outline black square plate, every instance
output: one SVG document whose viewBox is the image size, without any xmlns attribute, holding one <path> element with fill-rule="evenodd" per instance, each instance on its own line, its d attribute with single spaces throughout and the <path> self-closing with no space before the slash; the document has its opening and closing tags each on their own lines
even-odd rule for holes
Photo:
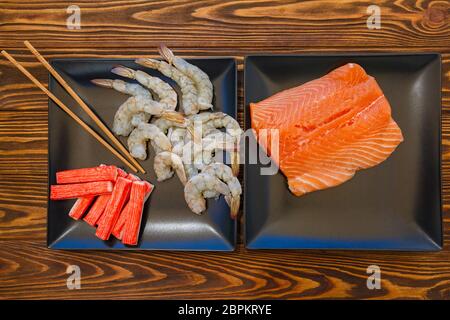
<svg viewBox="0 0 450 320">
<path fill-rule="evenodd" d="M 151 150 L 148 160 L 141 162 L 148 174 L 137 174 L 155 185 L 155 189 L 145 207 L 139 245 L 135 249 L 190 250 L 233 250 L 235 246 L 236 232 L 236 222 L 230 219 L 228 206 L 223 199 L 208 201 L 208 211 L 199 216 L 190 211 L 184 200 L 183 187 L 176 177 L 158 184 L 153 169 L 153 156 Z M 104 163 L 123 167 L 120 161 L 80 127 L 51 101 L 49 107 L 49 184 L 55 184 L 55 173 L 61 170 L 94 166 Z M 95 78 L 122 78 L 109 72 L 113 67 L 119 64 L 146 71 L 150 74 L 159 76 L 175 86 L 172 82 L 157 72 L 135 64 L 133 60 L 103 59 L 58 59 L 52 61 L 52 65 L 91 108 L 111 128 L 115 111 L 128 97 L 111 89 L 97 87 L 89 81 Z M 48 202 L 48 247 L 60 249 L 130 249 L 117 240 L 101 241 L 95 237 L 95 229 L 82 221 L 73 221 L 67 214 L 75 200 Z M 230 58 L 189 59 L 207 73 L 213 82 L 215 111 L 222 111 L 236 117 L 237 96 L 236 91 L 236 67 L 235 60 Z M 56 81 L 51 77 L 49 82 L 50 90 L 86 122 L 96 129 L 95 124 L 90 119 Z M 126 146 L 126 138 L 121 138 L 122 143 Z M 100 130 L 95 130 L 103 135 Z"/>
<path fill-rule="evenodd" d="M 401 250 L 439 250 L 442 245 L 442 227 L 440 189 L 440 131 L 441 99 L 441 60 L 439 54 L 357 54 L 353 55 L 254 56 L 247 57 L 245 61 L 245 80 L 246 128 L 250 128 L 249 103 L 262 100 L 282 90 L 299 85 L 319 77 L 344 64 L 351 62 L 360 64 L 370 75 L 375 77 L 391 104 L 393 117 L 402 130 L 405 140 L 388 159 L 376 167 L 357 172 L 354 178 L 340 186 L 297 197 L 289 192 L 286 180 L 281 172 L 271 176 L 259 175 L 262 165 L 245 164 L 245 214 L 246 246 L 252 249 L 288 248 L 293 249 L 356 249 Z"/>
</svg>

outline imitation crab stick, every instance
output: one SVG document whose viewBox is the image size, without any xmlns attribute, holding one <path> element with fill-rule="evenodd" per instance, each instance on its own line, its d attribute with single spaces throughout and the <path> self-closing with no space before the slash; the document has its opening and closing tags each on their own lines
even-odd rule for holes
<svg viewBox="0 0 450 320">
<path fill-rule="evenodd" d="M 130 245 L 136 245 L 138 241 L 139 230 L 142 218 L 143 208 L 145 200 L 148 187 L 145 182 L 139 181 L 135 181 L 132 185 L 130 195 L 130 201 L 129 199 L 130 206 L 128 214 L 128 218 L 123 228 L 122 243 Z"/>
<path fill-rule="evenodd" d="M 121 212 L 125 204 L 128 199 L 132 183 L 134 183 L 130 180 L 125 178 L 119 177 L 116 182 L 115 186 L 110 199 L 101 219 L 98 224 L 98 227 L 96 232 L 96 236 L 103 240 L 107 240 L 110 236 L 113 228 L 118 219 Z"/>
<path fill-rule="evenodd" d="M 108 181 L 101 181 L 97 182 L 93 182 L 83 183 L 64 185 L 52 185 L 50 189 L 50 200 L 62 200 L 75 198 L 88 197 L 105 194 L 110 194 L 113 190 L 114 186 L 112 182 Z"/>
<path fill-rule="evenodd" d="M 119 169 L 116 167 L 111 165 L 107 166 L 102 164 L 101 166 L 88 168 L 77 169 L 61 171 L 56 173 L 56 180 L 58 184 L 63 184 L 78 183 L 100 181 L 115 181 L 119 175 Z"/>
<path fill-rule="evenodd" d="M 124 207 L 121 213 L 120 214 L 118 219 L 114 226 L 112 231 L 112 235 L 118 239 L 121 239 L 122 231 L 124 225 L 128 215 L 129 205 L 129 201 Z M 126 174 L 126 178 L 132 181 L 140 181 L 140 178 L 132 174 Z"/>
<path fill-rule="evenodd" d="M 122 169 L 121 168 L 117 168 L 118 173 L 118 177 L 127 177 L 127 175 L 130 175 Z"/>
<path fill-rule="evenodd" d="M 122 239 L 122 229 L 125 224 L 126 218 L 128 217 L 129 201 L 128 203 L 124 205 L 123 209 L 119 216 L 116 223 L 115 223 L 113 228 L 111 232 L 112 235 L 118 239 Z M 125 178 L 132 181 L 140 181 L 141 179 L 133 174 L 129 173 L 125 173 Z"/>
<path fill-rule="evenodd" d="M 126 223 L 129 218 L 129 212 L 131 205 L 131 197 L 130 199 L 123 209 L 121 214 L 113 229 L 112 233 L 117 239 L 121 240 L 123 235 L 123 229 Z M 154 186 L 151 184 L 145 181 L 145 183 L 147 187 L 144 202 L 147 200 L 152 191 Z"/>
<path fill-rule="evenodd" d="M 84 214 L 87 210 L 90 205 L 93 201 L 95 197 L 93 196 L 91 197 L 85 197 L 77 199 L 77 200 L 69 212 L 69 216 L 76 220 L 80 219 Z"/>
<path fill-rule="evenodd" d="M 102 195 L 97 198 L 89 211 L 86 215 L 83 220 L 89 224 L 89 225 L 94 226 L 97 224 L 105 209 L 111 196 L 112 195 Z"/>
<path fill-rule="evenodd" d="M 125 206 L 120 215 L 119 218 L 114 226 L 112 231 L 112 235 L 116 238 L 120 240 L 122 239 L 122 234 L 123 228 L 128 218 L 130 206 L 130 202 L 128 202 Z"/>
</svg>

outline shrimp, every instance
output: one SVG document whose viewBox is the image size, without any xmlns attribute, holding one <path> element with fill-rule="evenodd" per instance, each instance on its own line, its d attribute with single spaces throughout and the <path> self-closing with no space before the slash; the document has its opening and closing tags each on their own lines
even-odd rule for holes
<svg viewBox="0 0 450 320">
<path fill-rule="evenodd" d="M 132 131 L 128 139 L 128 147 L 131 154 L 134 157 L 141 160 L 145 160 L 147 156 L 147 151 L 146 153 L 147 145 L 146 141 L 150 140 L 154 142 L 158 149 L 156 152 L 163 151 L 171 151 L 171 145 L 169 140 L 159 128 L 154 125 L 146 123 L 142 123 Z"/>
<path fill-rule="evenodd" d="M 231 154 L 232 165 L 236 158 L 234 155 L 237 152 L 234 138 L 228 134 L 224 132 L 218 130 L 204 137 L 202 141 L 203 152 L 202 153 L 203 164 L 210 164 L 213 159 L 213 154 L 218 150 L 225 150 Z"/>
<path fill-rule="evenodd" d="M 196 167 L 192 164 L 188 164 L 184 163 L 184 168 L 187 176 L 189 180 L 190 179 L 195 176 L 199 173 Z"/>
<path fill-rule="evenodd" d="M 219 143 L 225 145 L 231 146 L 235 146 L 235 140 L 232 136 L 225 132 L 215 129 L 212 132 L 205 136 L 204 136 L 202 141 L 205 146 L 205 144 L 214 143 Z"/>
<path fill-rule="evenodd" d="M 173 127 L 169 129 L 168 134 L 169 139 L 172 145 L 172 152 L 183 158 L 183 148 L 185 144 L 185 139 L 188 135 L 186 129 L 177 127 L 175 128 Z M 193 162 L 190 157 L 187 161 L 183 161 L 185 172 L 188 178 L 189 179 L 198 174 L 198 171 L 192 163 Z"/>
<path fill-rule="evenodd" d="M 119 108 L 114 116 L 113 127 L 113 132 L 119 135 L 128 136 L 134 127 L 133 122 L 138 125 L 141 121 L 134 116 L 140 113 L 146 113 L 150 115 L 159 116 L 178 123 L 183 123 L 186 121 L 182 114 L 175 111 L 164 110 L 161 104 L 155 101 L 147 99 L 141 96 L 134 96 L 127 99 Z M 147 116 L 143 115 L 143 120 L 147 120 Z"/>
<path fill-rule="evenodd" d="M 187 127 L 188 132 L 191 132 L 191 130 L 189 126 L 188 128 L 189 122 L 186 118 L 185 122 L 180 123 L 176 121 L 173 121 L 169 119 L 161 118 L 156 118 L 150 122 L 156 126 L 166 135 L 168 135 L 168 132 L 170 128 L 175 127 L 184 128 Z M 151 145 L 152 145 L 156 153 L 158 153 L 163 150 L 158 147 L 154 141 L 151 141 Z M 177 153 L 175 154 L 182 155 L 178 152 L 174 152 L 172 148 L 172 152 Z M 186 131 L 185 128 L 184 131 Z"/>
<path fill-rule="evenodd" d="M 221 112 L 211 113 L 213 112 L 203 112 L 194 115 L 188 116 L 188 120 L 192 123 L 193 128 L 196 130 L 201 129 L 202 131 L 202 136 L 206 135 L 205 134 L 205 130 L 203 129 L 207 128 L 209 131 L 212 127 L 211 125 L 205 126 L 203 124 L 207 123 L 212 120 L 217 120 L 223 117 L 224 117 L 225 114 Z"/>
<path fill-rule="evenodd" d="M 224 128 L 228 130 L 234 136 L 238 136 L 243 132 L 238 123 L 235 119 L 225 113 L 221 112 L 203 112 L 198 114 L 187 117 L 192 122 L 194 130 L 198 132 L 201 128 L 201 136 L 203 137 L 210 134 L 214 132 L 219 128 Z"/>
<path fill-rule="evenodd" d="M 158 181 L 163 181 L 168 179 L 172 177 L 174 173 L 173 168 L 183 185 L 186 185 L 187 179 L 182 160 L 179 156 L 171 152 L 166 151 L 162 151 L 155 156 L 154 161 L 154 170 Z"/>
<path fill-rule="evenodd" d="M 212 126 L 205 126 L 203 125 L 211 120 L 219 119 L 225 115 L 221 112 L 211 113 L 213 112 L 204 112 L 193 115 L 189 116 L 188 119 L 191 123 L 192 131 L 191 136 L 187 136 L 186 139 L 188 142 L 193 137 L 196 143 L 200 143 L 201 138 L 205 136 L 205 128 L 207 128 L 207 134 L 212 132 Z"/>
<path fill-rule="evenodd" d="M 234 173 L 236 177 L 239 173 L 240 168 L 239 161 L 239 149 L 240 139 L 243 133 L 243 131 L 240 127 L 239 123 L 235 119 L 229 115 L 221 112 L 221 115 L 216 117 L 205 123 L 204 128 L 204 134 L 206 135 L 212 132 L 216 129 L 221 128 L 225 128 L 227 133 L 232 136 L 235 140 L 237 146 L 236 151 L 231 153 L 231 161 L 233 173 Z"/>
<path fill-rule="evenodd" d="M 199 122 L 204 123 L 209 121 L 212 120 L 218 119 L 225 116 L 226 114 L 222 112 L 202 112 L 200 113 L 188 116 L 188 119 L 194 122 Z"/>
<path fill-rule="evenodd" d="M 230 167 L 222 163 L 216 162 L 218 163 L 213 163 L 203 168 L 201 172 L 214 176 L 226 183 L 230 191 L 231 195 L 225 197 L 227 202 L 230 207 L 230 213 L 233 220 L 237 215 L 239 210 L 240 202 L 240 197 L 242 193 L 242 188 L 240 183 L 238 179 L 234 175 Z M 211 197 L 217 196 L 217 194 L 212 193 L 208 195 Z"/>
<path fill-rule="evenodd" d="M 214 129 L 225 128 L 227 133 L 234 137 L 238 143 L 243 131 L 238 122 L 234 118 L 227 114 L 221 112 L 221 113 L 214 117 L 210 120 L 206 122 L 204 126 L 205 134 Z M 213 113 L 216 114 L 218 113 Z"/>
<path fill-rule="evenodd" d="M 182 149 L 182 154 L 181 156 L 185 165 L 185 169 L 189 176 L 194 176 L 198 174 L 198 167 L 195 162 L 200 162 L 201 164 L 201 149 L 202 151 L 201 145 L 194 144 L 193 140 L 188 142 L 186 143 L 183 142 Z"/>
<path fill-rule="evenodd" d="M 164 134 L 167 134 L 169 129 L 173 127 L 185 128 L 186 129 L 190 132 L 191 132 L 191 123 L 188 119 L 184 119 L 184 121 L 181 121 L 181 119 L 176 119 L 176 121 L 173 120 L 169 118 L 155 118 L 155 119 L 151 121 L 151 123 L 157 126 L 160 130 L 164 132 Z"/>
<path fill-rule="evenodd" d="M 159 103 L 162 104 L 164 109 L 173 111 L 176 109 L 177 101 L 177 95 L 174 89 L 168 84 L 159 78 L 151 76 L 144 72 L 139 70 L 135 70 L 122 66 L 117 66 L 110 71 L 116 74 L 131 79 L 135 79 L 144 86 L 153 91 L 157 95 L 159 99 Z"/>
<path fill-rule="evenodd" d="M 214 176 L 204 173 L 200 173 L 189 180 L 186 184 L 184 189 L 184 193 L 185 199 L 189 207 L 193 212 L 197 214 L 201 214 L 206 208 L 206 201 L 204 197 L 204 192 L 214 192 L 218 194 L 222 194 L 227 197 L 231 195 L 229 187 L 223 182 Z"/>
<path fill-rule="evenodd" d="M 151 92 L 144 88 L 140 85 L 136 83 L 129 83 L 119 79 L 111 80 L 113 79 L 92 79 L 91 82 L 96 85 L 101 87 L 110 88 L 122 93 L 133 96 L 137 96 L 141 95 L 152 99 Z"/>
<path fill-rule="evenodd" d="M 195 85 L 191 79 L 181 72 L 176 68 L 169 64 L 163 61 L 147 58 L 136 59 L 135 61 L 137 64 L 157 70 L 177 83 L 182 93 L 182 107 L 184 114 L 189 115 L 198 113 L 199 109 L 197 102 L 198 99 L 197 94 L 197 89 Z"/>
<path fill-rule="evenodd" d="M 203 169 L 203 167 L 212 162 L 213 158 L 213 154 L 216 150 L 220 150 L 235 151 L 235 146 L 233 138 L 226 140 L 222 140 L 218 138 L 208 137 L 200 142 L 202 143 L 196 143 L 193 141 L 188 141 L 183 147 L 183 153 L 182 157 L 184 162 L 187 164 L 193 164 L 196 169 L 199 170 Z M 219 133 L 223 134 L 222 132 Z"/>
<path fill-rule="evenodd" d="M 152 96 L 150 92 L 137 83 L 129 83 L 122 80 L 116 79 L 115 80 L 109 79 L 94 79 L 90 81 L 96 85 L 101 87 L 110 88 L 122 93 L 133 96 L 141 96 L 145 99 L 152 100 Z M 144 112 L 139 112 L 132 116 L 131 123 L 132 127 L 136 127 L 142 122 L 148 122 L 151 116 L 151 115 Z M 124 104 L 128 103 L 125 100 Z"/>
<path fill-rule="evenodd" d="M 145 112 L 140 112 L 133 115 L 132 116 L 131 120 L 131 124 L 133 127 L 137 127 L 140 123 L 148 123 L 151 117 L 151 115 Z"/>
<path fill-rule="evenodd" d="M 189 63 L 185 60 L 179 57 L 175 56 L 171 50 L 164 45 L 159 46 L 159 53 L 170 65 L 174 65 L 177 69 L 190 78 L 194 82 L 197 89 L 198 95 L 198 106 L 200 110 L 205 110 L 213 108 L 212 102 L 213 98 L 213 86 L 207 74 L 198 67 L 194 65 Z"/>
<path fill-rule="evenodd" d="M 172 127 L 168 129 L 167 135 L 172 145 L 172 152 L 180 156 L 182 156 L 183 152 L 183 148 L 185 139 L 187 133 L 186 129 L 177 127 L 176 128 Z"/>
</svg>

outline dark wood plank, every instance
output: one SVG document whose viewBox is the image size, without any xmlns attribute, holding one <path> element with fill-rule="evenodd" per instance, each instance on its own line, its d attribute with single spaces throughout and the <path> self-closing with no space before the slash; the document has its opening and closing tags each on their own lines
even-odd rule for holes
<svg viewBox="0 0 450 320">
<path fill-rule="evenodd" d="M 41 245 L 23 241 L 3 241 L 0 259 L 0 298 L 40 299 L 47 298 L 82 299 L 140 298 L 167 299 L 232 299 L 281 298 L 301 299 L 310 298 L 421 298 L 448 299 L 450 275 L 449 250 L 431 254 L 386 253 L 366 253 L 335 251 L 331 252 L 319 251 L 250 251 L 240 247 L 233 254 L 213 253 L 141 252 L 99 252 L 55 251 L 43 249 Z M 366 286 L 367 275 L 366 268 L 373 263 L 382 267 L 382 290 L 368 290 Z M 81 290 L 68 290 L 66 284 L 66 268 L 70 265 L 78 265 L 81 270 Z"/>
<path fill-rule="evenodd" d="M 98 1 L 77 1 L 82 10 L 82 30 L 69 31 L 65 26 L 67 2 L 31 1 L 20 3 L 10 0 L 0 3 L 0 48 L 9 50 L 43 82 L 47 83 L 48 74 L 24 48 L 22 41 L 28 38 L 47 58 L 68 57 L 130 57 L 156 55 L 155 47 L 163 41 L 185 56 L 231 55 L 237 58 L 242 71 L 243 55 L 257 52 L 281 53 L 372 51 L 388 52 L 433 51 L 443 53 L 442 125 L 443 137 L 443 191 L 445 248 L 439 253 L 347 252 L 337 251 L 249 251 L 240 246 L 235 253 L 111 252 L 91 252 L 53 251 L 45 248 L 47 191 L 47 99 L 5 60 L 0 60 L 0 298 L 242 298 L 450 298 L 450 93 L 450 51 L 449 4 L 444 1 L 377 1 L 382 11 L 382 30 L 366 29 L 367 7 L 373 2 L 287 1 L 244 2 L 232 1 Z M 382 291 L 371 291 L 366 288 L 366 267 L 372 264 L 380 265 L 383 273 Z M 80 265 L 82 272 L 82 290 L 67 290 L 65 268 L 70 264 Z M 241 71 L 239 77 L 239 119 L 242 123 L 243 99 Z"/>
<path fill-rule="evenodd" d="M 375 2 L 381 7 L 382 27 L 379 31 L 366 28 L 367 8 L 373 1 L 266 1 L 156 1 L 78 1 L 81 11 L 81 30 L 67 30 L 66 25 L 68 2 L 32 1 L 21 3 L 10 0 L 2 2 L 2 18 L 0 47 L 22 48 L 21 39 L 28 39 L 43 47 L 64 48 L 70 52 L 74 48 L 86 48 L 112 47 L 119 48 L 154 47 L 162 41 L 175 48 L 182 47 L 201 54 L 210 49 L 227 54 L 231 48 L 241 53 L 296 50 L 307 48 L 365 48 L 390 49 L 394 47 L 413 47 L 419 49 L 449 50 L 448 5 L 445 1 L 395 1 L 385 0 Z"/>
</svg>

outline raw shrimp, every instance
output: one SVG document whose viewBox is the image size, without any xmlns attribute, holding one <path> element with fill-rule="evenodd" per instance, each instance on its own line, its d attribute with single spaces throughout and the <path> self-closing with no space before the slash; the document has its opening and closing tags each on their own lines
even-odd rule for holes
<svg viewBox="0 0 450 320">
<path fill-rule="evenodd" d="M 214 130 L 211 125 L 206 126 L 205 124 L 211 120 L 215 120 L 220 118 L 224 116 L 225 114 L 221 112 L 211 113 L 213 112 L 203 112 L 198 114 L 192 115 L 187 118 L 191 121 L 191 127 L 193 128 L 191 136 L 187 136 L 186 139 L 188 142 L 193 137 L 196 143 L 200 143 L 201 138 L 205 136 L 206 134 L 210 133 Z"/>
<path fill-rule="evenodd" d="M 192 164 L 188 164 L 184 163 L 184 167 L 186 175 L 187 175 L 188 179 L 190 179 L 195 176 L 199 173 L 196 167 Z"/>
<path fill-rule="evenodd" d="M 150 92 L 139 84 L 135 83 L 129 83 L 119 79 L 94 79 L 90 81 L 98 86 L 107 88 L 111 88 L 117 91 L 128 95 L 135 96 L 141 95 L 152 99 L 152 96 Z"/>
<path fill-rule="evenodd" d="M 160 130 L 164 132 L 164 134 L 167 134 L 169 129 L 172 127 L 186 128 L 189 131 L 191 131 L 191 123 L 188 119 L 184 119 L 184 121 L 180 121 L 180 119 L 176 119 L 176 121 L 170 120 L 172 119 L 162 118 L 156 118 L 151 121 L 151 123 L 157 126 Z"/>
<path fill-rule="evenodd" d="M 189 136 L 193 134 L 193 130 L 191 126 L 190 125 L 190 121 L 186 118 L 184 122 L 173 121 L 169 119 L 161 118 L 155 118 L 155 120 L 152 120 L 152 124 L 156 125 L 164 134 L 168 135 L 168 132 L 170 128 L 176 127 L 184 130 L 184 135 L 188 134 Z M 182 149 L 183 145 L 178 144 L 173 152 L 179 155 L 180 157 L 182 154 Z M 154 148 L 157 153 L 159 149 L 157 146 L 156 147 L 154 142 L 150 142 Z"/>
<path fill-rule="evenodd" d="M 189 180 L 186 184 L 184 189 L 184 193 L 185 199 L 189 207 L 193 212 L 197 214 L 201 214 L 206 208 L 206 201 L 204 197 L 204 192 L 214 192 L 218 194 L 222 194 L 227 197 L 231 195 L 229 187 L 223 182 L 216 177 L 205 173 L 200 173 Z"/>
<path fill-rule="evenodd" d="M 183 163 L 181 158 L 177 155 L 171 152 L 164 151 L 157 154 L 154 159 L 154 170 L 158 181 L 163 181 L 173 177 L 174 169 L 183 185 L 185 185 L 187 181 L 186 175 Z"/>
<path fill-rule="evenodd" d="M 221 131 L 216 129 L 214 129 L 214 131 L 203 137 L 202 141 L 204 145 L 208 144 L 209 143 L 219 143 L 224 145 L 228 145 L 230 147 L 234 147 L 235 145 L 235 139 L 230 135 L 226 132 Z"/>
<path fill-rule="evenodd" d="M 240 138 L 243 133 L 243 131 L 240 127 L 239 123 L 235 119 L 229 115 L 224 113 L 220 113 L 219 115 L 214 117 L 210 121 L 205 122 L 204 127 L 204 134 L 207 135 L 210 131 L 214 129 L 225 128 L 228 134 L 229 134 L 235 138 L 238 143 Z M 212 115 L 217 114 L 216 112 Z"/>
<path fill-rule="evenodd" d="M 107 88 L 111 88 L 117 91 L 128 95 L 135 96 L 141 96 L 146 99 L 152 100 L 152 96 L 149 90 L 145 89 L 140 85 L 136 83 L 129 83 L 122 80 L 116 79 L 115 80 L 109 79 L 94 79 L 90 81 L 98 86 Z M 131 125 L 136 128 L 141 122 L 148 122 L 151 116 L 151 115 L 144 112 L 139 112 L 132 116 Z M 124 104 L 128 102 L 125 101 Z"/>
<path fill-rule="evenodd" d="M 177 69 L 190 78 L 194 82 L 197 89 L 198 95 L 198 106 L 200 110 L 205 110 L 213 108 L 212 102 L 213 96 L 213 86 L 207 74 L 196 66 L 189 63 L 185 60 L 179 57 L 175 56 L 171 50 L 164 45 L 161 45 L 159 49 L 160 54 L 169 64 L 174 65 Z"/>
<path fill-rule="evenodd" d="M 132 122 L 139 122 L 139 118 L 134 118 L 134 116 L 140 113 L 146 113 L 150 115 L 159 116 L 179 123 L 183 123 L 186 121 L 182 114 L 172 111 L 164 110 L 161 104 L 155 101 L 147 99 L 141 96 L 134 96 L 127 99 L 118 109 L 114 117 L 113 128 L 113 132 L 119 135 L 128 136 L 134 127 Z M 143 115 L 145 121 L 147 116 Z"/>
<path fill-rule="evenodd" d="M 140 112 L 138 113 L 133 115 L 131 119 L 131 123 L 133 127 L 137 127 L 140 123 L 148 123 L 149 119 L 150 121 L 151 115 L 149 114 L 144 112 Z"/>
<path fill-rule="evenodd" d="M 188 119 L 194 122 L 201 121 L 199 122 L 204 123 L 208 121 L 218 119 L 225 116 L 226 114 L 222 112 L 203 112 L 187 117 L 190 118 Z"/>
<path fill-rule="evenodd" d="M 215 117 L 203 125 L 203 134 L 207 135 L 212 132 L 216 129 L 221 128 L 225 128 L 227 133 L 232 136 L 235 140 L 237 147 L 235 151 L 231 153 L 231 159 L 232 169 L 235 176 L 239 174 L 240 165 L 239 167 L 239 151 L 240 139 L 243 133 L 243 131 L 240 127 L 239 123 L 232 117 L 228 114 L 222 113 L 221 116 Z"/>
<path fill-rule="evenodd" d="M 170 141 L 172 145 L 172 152 L 183 158 L 183 148 L 185 144 L 185 138 L 189 135 L 186 130 L 187 129 L 177 127 L 173 127 L 169 129 L 168 136 Z M 190 157 L 187 161 L 183 161 L 185 172 L 188 179 L 189 179 L 198 174 L 198 170 L 195 167 L 191 158 Z M 188 156 L 191 157 L 191 155 Z"/>
<path fill-rule="evenodd" d="M 218 150 L 225 150 L 230 153 L 232 162 L 236 160 L 235 153 L 237 153 L 235 141 L 233 137 L 226 133 L 218 130 L 211 133 L 203 138 L 202 143 L 203 150 L 202 155 L 203 164 L 210 164 L 213 159 L 213 154 Z"/>
<path fill-rule="evenodd" d="M 233 139 L 227 141 L 210 137 L 206 139 L 201 140 L 201 144 L 193 141 L 188 141 L 183 147 L 183 161 L 187 164 L 193 164 L 196 169 L 201 170 L 203 167 L 212 162 L 213 154 L 216 150 L 220 150 L 235 151 L 235 145 Z"/>
<path fill-rule="evenodd" d="M 159 149 L 154 151 L 171 151 L 171 145 L 169 140 L 159 128 L 152 124 L 142 123 L 132 131 L 128 139 L 128 144 L 129 150 L 132 156 L 136 158 L 141 160 L 145 160 L 147 156 L 147 141 L 149 140 L 153 141 L 158 148 Z"/>
<path fill-rule="evenodd" d="M 209 165 L 203 168 L 202 173 L 206 173 L 216 177 L 227 184 L 229 188 L 231 195 L 225 197 L 226 200 L 230 207 L 230 213 L 233 220 L 237 215 L 239 210 L 240 202 L 240 197 L 242 193 L 241 185 L 238 179 L 234 175 L 231 168 L 223 163 L 216 162 Z M 219 194 L 212 194 L 212 193 L 208 195 L 211 197 L 217 196 Z"/>
<path fill-rule="evenodd" d="M 189 115 L 198 113 L 199 109 L 197 102 L 198 98 L 197 93 L 197 89 L 193 81 L 187 76 L 181 72 L 173 66 L 163 61 L 148 58 L 136 59 L 135 61 L 137 64 L 157 70 L 177 83 L 182 93 L 182 107 L 184 114 Z"/>
<path fill-rule="evenodd" d="M 157 95 L 159 99 L 159 103 L 162 104 L 164 109 L 172 111 L 176 109 L 177 101 L 177 95 L 173 88 L 168 84 L 159 78 L 151 76 L 144 72 L 139 70 L 135 70 L 123 66 L 119 66 L 112 69 L 111 72 L 124 77 L 135 79 L 144 86 L 153 91 Z"/>
<path fill-rule="evenodd" d="M 172 145 L 172 152 L 178 154 L 176 155 L 182 156 L 183 152 L 183 148 L 185 140 L 187 133 L 186 129 L 178 127 L 170 127 L 168 131 L 167 135 Z"/>
</svg>

